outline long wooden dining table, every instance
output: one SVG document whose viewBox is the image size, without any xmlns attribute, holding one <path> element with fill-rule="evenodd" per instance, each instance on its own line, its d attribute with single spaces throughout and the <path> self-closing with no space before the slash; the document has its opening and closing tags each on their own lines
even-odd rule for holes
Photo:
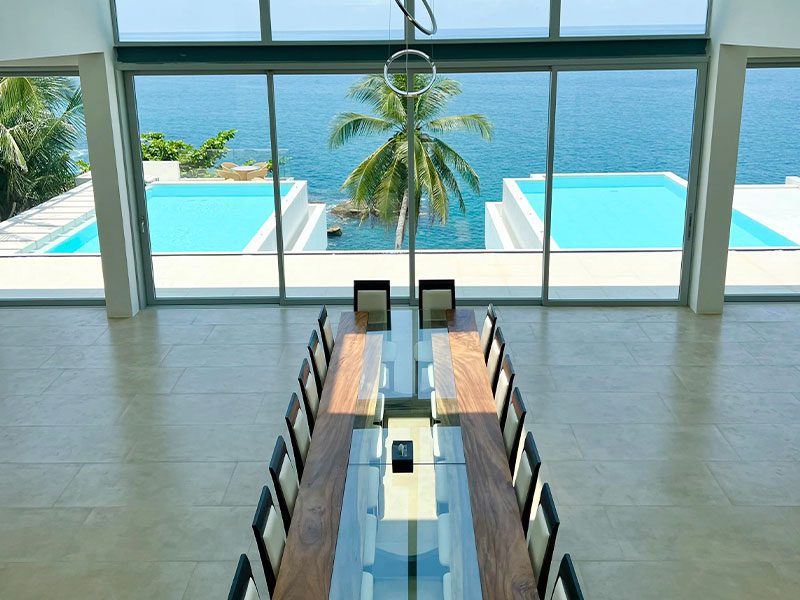
<svg viewBox="0 0 800 600">
<path fill-rule="evenodd" d="M 279 571 L 274 598 L 326 599 L 331 598 L 365 599 L 366 579 L 379 598 L 378 584 L 393 584 L 393 597 L 440 597 L 469 598 L 538 598 L 494 400 L 472 309 L 455 309 L 429 321 L 410 310 L 393 310 L 388 324 L 371 323 L 367 312 L 344 312 L 341 316 L 309 451 Z M 414 474 L 392 473 L 390 444 L 397 439 L 414 440 Z M 379 523 L 377 556 L 364 560 L 366 522 Z M 438 591 L 432 596 L 422 590 L 433 581 Z M 445 519 L 451 534 L 442 534 Z"/>
</svg>

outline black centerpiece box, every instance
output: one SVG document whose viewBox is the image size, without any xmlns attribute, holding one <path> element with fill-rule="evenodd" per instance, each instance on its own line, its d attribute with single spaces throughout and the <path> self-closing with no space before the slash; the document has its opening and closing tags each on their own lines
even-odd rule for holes
<svg viewBox="0 0 800 600">
<path fill-rule="evenodd" d="M 392 472 L 397 473 L 409 473 L 413 472 L 413 442 L 409 440 L 397 440 L 392 443 Z"/>
</svg>

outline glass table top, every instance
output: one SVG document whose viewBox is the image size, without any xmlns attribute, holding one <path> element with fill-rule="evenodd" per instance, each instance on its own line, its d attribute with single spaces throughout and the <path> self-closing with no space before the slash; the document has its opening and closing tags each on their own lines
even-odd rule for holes
<svg viewBox="0 0 800 600">
<path fill-rule="evenodd" d="M 329 597 L 339 599 L 396 598 L 481 598 L 481 590 L 468 483 L 447 325 L 443 314 L 420 322 L 415 311 L 393 309 L 389 323 L 367 329 L 355 423 L 352 438 Z M 392 472 L 392 443 L 411 441 L 413 448 L 412 472 Z"/>
</svg>

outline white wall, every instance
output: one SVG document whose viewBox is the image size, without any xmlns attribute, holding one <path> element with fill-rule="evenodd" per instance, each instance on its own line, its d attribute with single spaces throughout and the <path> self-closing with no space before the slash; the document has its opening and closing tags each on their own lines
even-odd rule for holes
<svg viewBox="0 0 800 600">
<path fill-rule="evenodd" d="M 711 28 L 711 36 L 714 43 L 758 47 L 796 49 L 800 49 L 800 0 L 714 0 Z"/>
<path fill-rule="evenodd" d="M 111 22 L 109 0 L 0 0 L 0 61 L 68 56 L 97 52 L 110 52 L 113 44 L 113 32 Z"/>
</svg>

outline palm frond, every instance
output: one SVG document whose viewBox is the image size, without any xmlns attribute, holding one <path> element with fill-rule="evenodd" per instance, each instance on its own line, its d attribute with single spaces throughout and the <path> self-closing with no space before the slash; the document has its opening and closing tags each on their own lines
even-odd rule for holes
<svg viewBox="0 0 800 600">
<path fill-rule="evenodd" d="M 350 112 L 344 112 L 337 115 L 332 124 L 328 142 L 331 149 L 339 148 L 352 139 L 359 136 L 391 131 L 396 125 L 386 119 Z"/>
<path fill-rule="evenodd" d="M 443 161 L 448 165 L 453 168 L 467 185 L 476 195 L 480 195 L 480 178 L 467 160 L 445 142 L 438 138 L 431 138 L 430 143 L 436 147 L 441 154 Z"/>
<path fill-rule="evenodd" d="M 387 86 L 382 75 L 369 75 L 355 83 L 347 92 L 348 97 L 368 105 L 382 118 L 400 126 L 405 126 L 406 114 L 405 102 Z M 404 87 L 405 83 L 396 78 L 402 76 L 395 76 L 395 86 Z"/>
<path fill-rule="evenodd" d="M 491 141 L 494 129 L 493 125 L 486 116 L 479 114 L 467 114 L 469 115 L 447 116 L 425 122 L 424 127 L 435 134 L 460 132 L 475 133 L 480 134 L 483 139 L 487 141 Z"/>
<path fill-rule="evenodd" d="M 357 207 L 373 209 L 375 192 L 387 167 L 395 156 L 397 141 L 395 136 L 383 144 L 355 168 L 348 176 L 342 186 Z"/>
<path fill-rule="evenodd" d="M 452 99 L 461 93 L 461 83 L 452 79 L 439 77 L 435 82 L 431 89 L 427 92 L 416 98 L 414 115 L 418 122 L 425 122 L 433 119 L 443 111 Z M 419 79 L 415 85 L 415 90 L 423 87 L 427 82 L 429 76 L 422 75 L 418 75 L 414 77 Z"/>
</svg>

